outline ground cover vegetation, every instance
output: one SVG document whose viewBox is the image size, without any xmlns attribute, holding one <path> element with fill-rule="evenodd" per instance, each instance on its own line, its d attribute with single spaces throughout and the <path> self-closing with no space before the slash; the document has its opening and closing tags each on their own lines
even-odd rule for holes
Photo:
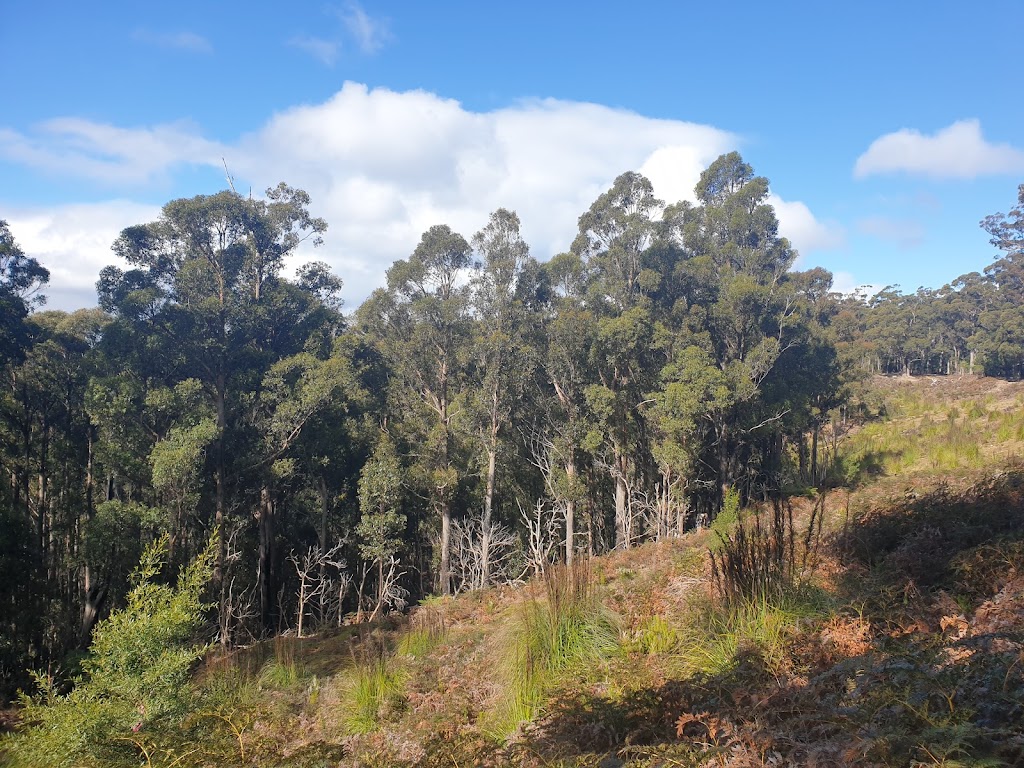
<svg viewBox="0 0 1024 768">
<path fill-rule="evenodd" d="M 308 213 L 309 197 L 282 183 L 259 201 L 229 192 L 169 202 L 158 221 L 126 229 L 113 247 L 131 266 L 101 272 L 98 308 L 68 313 L 33 310 L 47 274 L 2 228 L 3 392 L 0 401 L 0 545 L 3 694 L 26 691 L 15 711 L 23 724 L 0 748 L 15 765 L 514 765 L 1011 764 L 1022 758 L 1022 484 L 1023 397 L 1014 380 L 1024 357 L 1012 328 L 1024 314 L 1018 263 L 1024 254 L 1021 207 L 982 222 L 1004 255 L 984 272 L 909 298 L 889 290 L 870 300 L 835 295 L 825 270 L 792 271 L 796 253 L 778 232 L 765 181 L 733 152 L 704 171 L 693 203 L 663 205 L 640 174 L 625 173 L 582 214 L 572 248 L 543 264 L 530 257 L 515 213 L 499 209 L 469 241 L 442 224 L 428 230 L 411 256 L 389 269 L 386 283 L 349 317 L 341 313 L 338 278 L 316 262 L 285 278 L 282 261 L 306 240 L 317 242 L 328 226 Z"/>
</svg>

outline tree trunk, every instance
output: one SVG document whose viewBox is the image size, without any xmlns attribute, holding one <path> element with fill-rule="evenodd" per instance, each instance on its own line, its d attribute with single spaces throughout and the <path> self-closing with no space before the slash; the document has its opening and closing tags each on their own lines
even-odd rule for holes
<svg viewBox="0 0 1024 768">
<path fill-rule="evenodd" d="M 615 549 L 628 549 L 630 545 L 630 521 L 628 520 L 626 476 L 627 462 L 624 451 L 618 444 L 613 447 L 614 452 L 615 476 Z"/>
<path fill-rule="evenodd" d="M 260 599 L 260 615 L 261 625 L 266 629 L 271 629 L 271 607 L 274 594 L 272 576 L 272 549 L 274 533 L 274 507 L 269 487 L 265 486 L 260 490 L 259 515 L 259 530 L 258 575 Z M 302 607 L 300 604 L 300 625 Z"/>
<path fill-rule="evenodd" d="M 441 529 L 440 546 L 441 550 L 439 568 L 439 585 L 442 595 L 449 596 L 451 591 L 450 555 L 451 509 L 450 501 L 446 497 L 441 499 L 440 504 Z"/>
<path fill-rule="evenodd" d="M 225 524 L 225 476 L 224 437 L 226 422 L 226 408 L 223 376 L 219 378 L 215 401 L 218 427 L 215 450 L 215 526 L 218 538 L 218 548 L 213 577 L 214 586 L 219 593 L 218 611 L 220 628 L 220 644 L 225 648 L 228 644 L 228 599 L 226 579 L 224 571 L 227 557 L 227 533 L 224 528 Z"/>
<path fill-rule="evenodd" d="M 496 424 L 492 427 L 491 440 L 488 450 L 488 461 L 483 516 L 481 522 L 481 587 L 486 586 L 490 581 L 491 574 L 490 553 L 490 547 L 492 531 L 492 512 L 495 489 L 496 461 Z"/>
<path fill-rule="evenodd" d="M 565 501 L 565 521 L 566 529 L 565 552 L 565 560 L 567 565 L 571 566 L 573 562 L 574 548 L 575 524 L 575 509 L 576 505 L 575 496 L 573 496 Z M 566 462 L 565 469 L 569 482 L 571 494 L 575 492 L 576 466 L 570 450 L 570 455 Z"/>
<path fill-rule="evenodd" d="M 815 422 L 812 433 L 811 460 L 811 474 L 812 484 L 819 485 L 818 468 L 818 446 L 820 426 Z"/>
</svg>

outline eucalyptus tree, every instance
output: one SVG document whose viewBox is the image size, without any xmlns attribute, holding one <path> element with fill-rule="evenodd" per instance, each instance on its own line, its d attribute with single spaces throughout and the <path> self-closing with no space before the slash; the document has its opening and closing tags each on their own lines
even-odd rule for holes
<svg viewBox="0 0 1024 768">
<path fill-rule="evenodd" d="M 342 328 L 340 315 L 320 299 L 325 286 L 322 271 L 297 285 L 280 277 L 284 259 L 306 240 L 318 245 L 327 223 L 309 214 L 307 193 L 283 185 L 267 190 L 266 200 L 245 198 L 231 191 L 168 202 L 156 222 L 126 228 L 114 244 L 114 252 L 128 262 L 131 269 L 104 268 L 98 284 L 101 305 L 116 318 L 112 337 L 144 352 L 144 379 L 155 379 L 166 387 L 191 378 L 197 381 L 210 406 L 216 432 L 205 453 L 213 488 L 213 525 L 221 533 L 214 576 L 221 587 L 220 617 L 227 615 L 224 569 L 226 564 L 228 521 L 233 511 L 255 506 L 258 520 L 265 508 L 245 498 L 238 480 L 248 473 L 261 472 L 289 448 L 313 412 L 328 400 L 341 365 L 329 362 L 332 337 Z M 268 440 L 252 440 L 254 432 L 268 436 Z"/>
<path fill-rule="evenodd" d="M 992 303 L 979 317 L 979 329 L 976 340 L 984 356 L 986 374 L 1019 378 L 1024 376 L 1024 284 L 1024 183 L 1018 187 L 1018 204 L 1006 214 L 998 213 L 986 217 L 980 224 L 991 236 L 990 243 L 1005 253 L 984 270 L 987 281 L 991 287 Z"/>
<path fill-rule="evenodd" d="M 463 475 L 456 457 L 457 432 L 454 421 L 459 414 L 458 400 L 464 386 L 471 325 L 469 280 L 472 252 L 467 240 L 446 225 L 435 225 L 425 232 L 409 259 L 396 261 L 387 272 L 387 290 L 378 289 L 361 309 L 362 320 L 377 340 L 394 374 L 393 392 L 398 402 L 399 418 L 416 437 L 415 475 L 420 479 L 432 511 L 439 523 L 437 586 L 444 595 L 451 593 L 450 544 L 453 504 Z"/>
<path fill-rule="evenodd" d="M 29 341 L 25 320 L 30 309 L 45 302 L 45 297 L 40 291 L 49 281 L 49 272 L 33 257 L 26 255 L 16 242 L 7 222 L 0 219 L 0 367 L 20 357 Z"/>
<path fill-rule="evenodd" d="M 543 335 L 542 368 L 554 396 L 548 399 L 551 409 L 539 408 L 544 423 L 533 425 L 531 437 L 532 462 L 540 468 L 552 500 L 563 509 L 565 523 L 565 560 L 570 565 L 574 559 L 577 517 L 587 495 L 582 469 L 584 438 L 590 430 L 590 416 L 585 393 L 590 380 L 590 351 L 593 344 L 595 317 L 586 300 L 589 277 L 586 266 L 577 254 L 567 252 L 556 256 L 543 265 L 543 280 L 549 287 L 547 310 L 543 319 Z M 593 519 L 588 517 L 588 549 L 592 554 L 595 548 Z"/>
<path fill-rule="evenodd" d="M 639 479 L 636 457 L 644 451 L 644 441 L 637 439 L 644 429 L 640 407 L 652 378 L 651 350 L 653 325 L 649 295 L 659 287 L 660 274 L 649 266 L 650 248 L 658 231 L 655 217 L 664 203 L 654 197 L 651 181 L 636 172 L 621 174 L 609 190 L 601 195 L 579 219 L 579 232 L 572 247 L 591 275 L 587 299 L 597 315 L 596 333 L 591 362 L 594 378 L 585 391 L 588 404 L 596 418 L 601 442 L 610 446 L 610 460 L 605 462 L 614 485 L 615 547 L 629 547 L 635 538 L 630 487 Z M 596 432 L 591 447 L 600 449 Z"/>
<path fill-rule="evenodd" d="M 498 456 L 502 443 L 507 440 L 513 415 L 522 398 L 535 363 L 532 330 L 535 323 L 533 301 L 536 295 L 537 265 L 520 233 L 520 220 L 514 212 L 499 209 L 492 213 L 486 226 L 472 238 L 472 244 L 479 258 L 474 270 L 471 285 L 474 322 L 471 343 L 470 385 L 466 391 L 467 419 L 481 443 L 485 459 L 485 484 L 481 522 L 481 583 L 489 583 L 491 572 L 490 554 Z"/>
<path fill-rule="evenodd" d="M 722 155 L 703 172 L 695 189 L 698 205 L 684 202 L 669 206 L 663 217 L 663 238 L 679 250 L 674 280 L 686 294 L 678 326 L 685 336 L 704 348 L 727 382 L 704 415 L 710 431 L 707 458 L 713 466 L 720 501 L 726 487 L 739 477 L 743 468 L 742 451 L 754 431 L 780 420 L 785 409 L 766 412 L 760 400 L 761 385 L 796 339 L 792 331 L 797 306 L 792 283 L 785 276 L 797 256 L 789 242 L 778 234 L 778 222 L 768 201 L 768 179 L 757 177 L 737 152 Z M 690 346 L 684 337 L 682 347 Z"/>
</svg>

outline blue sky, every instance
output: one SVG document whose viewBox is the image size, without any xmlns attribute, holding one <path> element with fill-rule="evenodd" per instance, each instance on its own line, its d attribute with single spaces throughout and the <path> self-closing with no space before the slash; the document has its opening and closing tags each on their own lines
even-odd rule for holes
<svg viewBox="0 0 1024 768">
<path fill-rule="evenodd" d="M 68 309 L 95 304 L 93 284 L 121 227 L 154 219 L 164 201 L 224 188 L 223 157 L 240 188 L 258 191 L 282 181 L 306 189 L 330 226 L 323 247 L 300 256 L 328 261 L 346 283 L 346 304 L 353 309 L 377 285 L 394 259 L 408 257 L 426 227 L 446 222 L 470 237 L 499 205 L 518 210 L 534 254 L 543 260 L 570 245 L 579 214 L 624 170 L 641 170 L 668 203 L 689 195 L 700 171 L 720 153 L 737 148 L 759 173 L 770 179 L 782 230 L 801 251 L 800 267 L 825 266 L 844 290 L 861 284 L 939 287 L 962 273 L 983 269 L 997 255 L 977 223 L 985 215 L 1011 208 L 1024 177 L 1024 106 L 1018 74 L 1022 2 L 790 3 L 650 3 L 312 2 L 108 2 L 92 4 L 38 0 L 0 6 L 0 179 L 0 212 L 23 248 L 51 269 L 50 307 Z"/>
</svg>

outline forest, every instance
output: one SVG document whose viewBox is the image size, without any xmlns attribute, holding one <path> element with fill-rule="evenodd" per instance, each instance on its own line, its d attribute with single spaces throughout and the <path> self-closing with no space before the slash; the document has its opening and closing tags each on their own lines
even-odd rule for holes
<svg viewBox="0 0 1024 768">
<path fill-rule="evenodd" d="M 693 203 L 660 201 L 642 174 L 625 172 L 579 216 L 578 234 L 567 250 L 542 263 L 531 255 L 515 211 L 497 209 L 469 239 L 441 223 L 428 229 L 413 252 L 387 269 L 387 281 L 359 307 L 342 311 L 339 276 L 316 260 L 285 276 L 285 263 L 302 244 L 319 245 L 329 223 L 311 215 L 309 195 L 282 182 L 260 199 L 227 191 L 167 202 L 158 220 L 126 228 L 111 248 L 127 267 L 107 266 L 97 278 L 98 306 L 69 312 L 45 310 L 46 267 L 21 249 L 0 221 L 0 466 L 0 693 L 9 700 L 32 685 L 29 674 L 74 668 L 105 618 L 130 605 L 139 570 L 161 553 L 171 574 L 197 561 L 210 566 L 202 636 L 225 649 L 384 617 L 427 598 L 523 581 L 550 566 L 673 539 L 712 522 L 725 505 L 765 501 L 841 483 L 849 470 L 837 447 L 863 414 L 863 381 L 872 374 L 945 377 L 979 374 L 1016 380 L 1024 374 L 1024 184 L 1015 208 L 981 221 L 1000 257 L 940 288 L 841 295 L 824 269 L 793 270 L 796 253 L 779 231 L 767 184 L 736 152 L 721 157 L 702 173 Z"/>
</svg>

